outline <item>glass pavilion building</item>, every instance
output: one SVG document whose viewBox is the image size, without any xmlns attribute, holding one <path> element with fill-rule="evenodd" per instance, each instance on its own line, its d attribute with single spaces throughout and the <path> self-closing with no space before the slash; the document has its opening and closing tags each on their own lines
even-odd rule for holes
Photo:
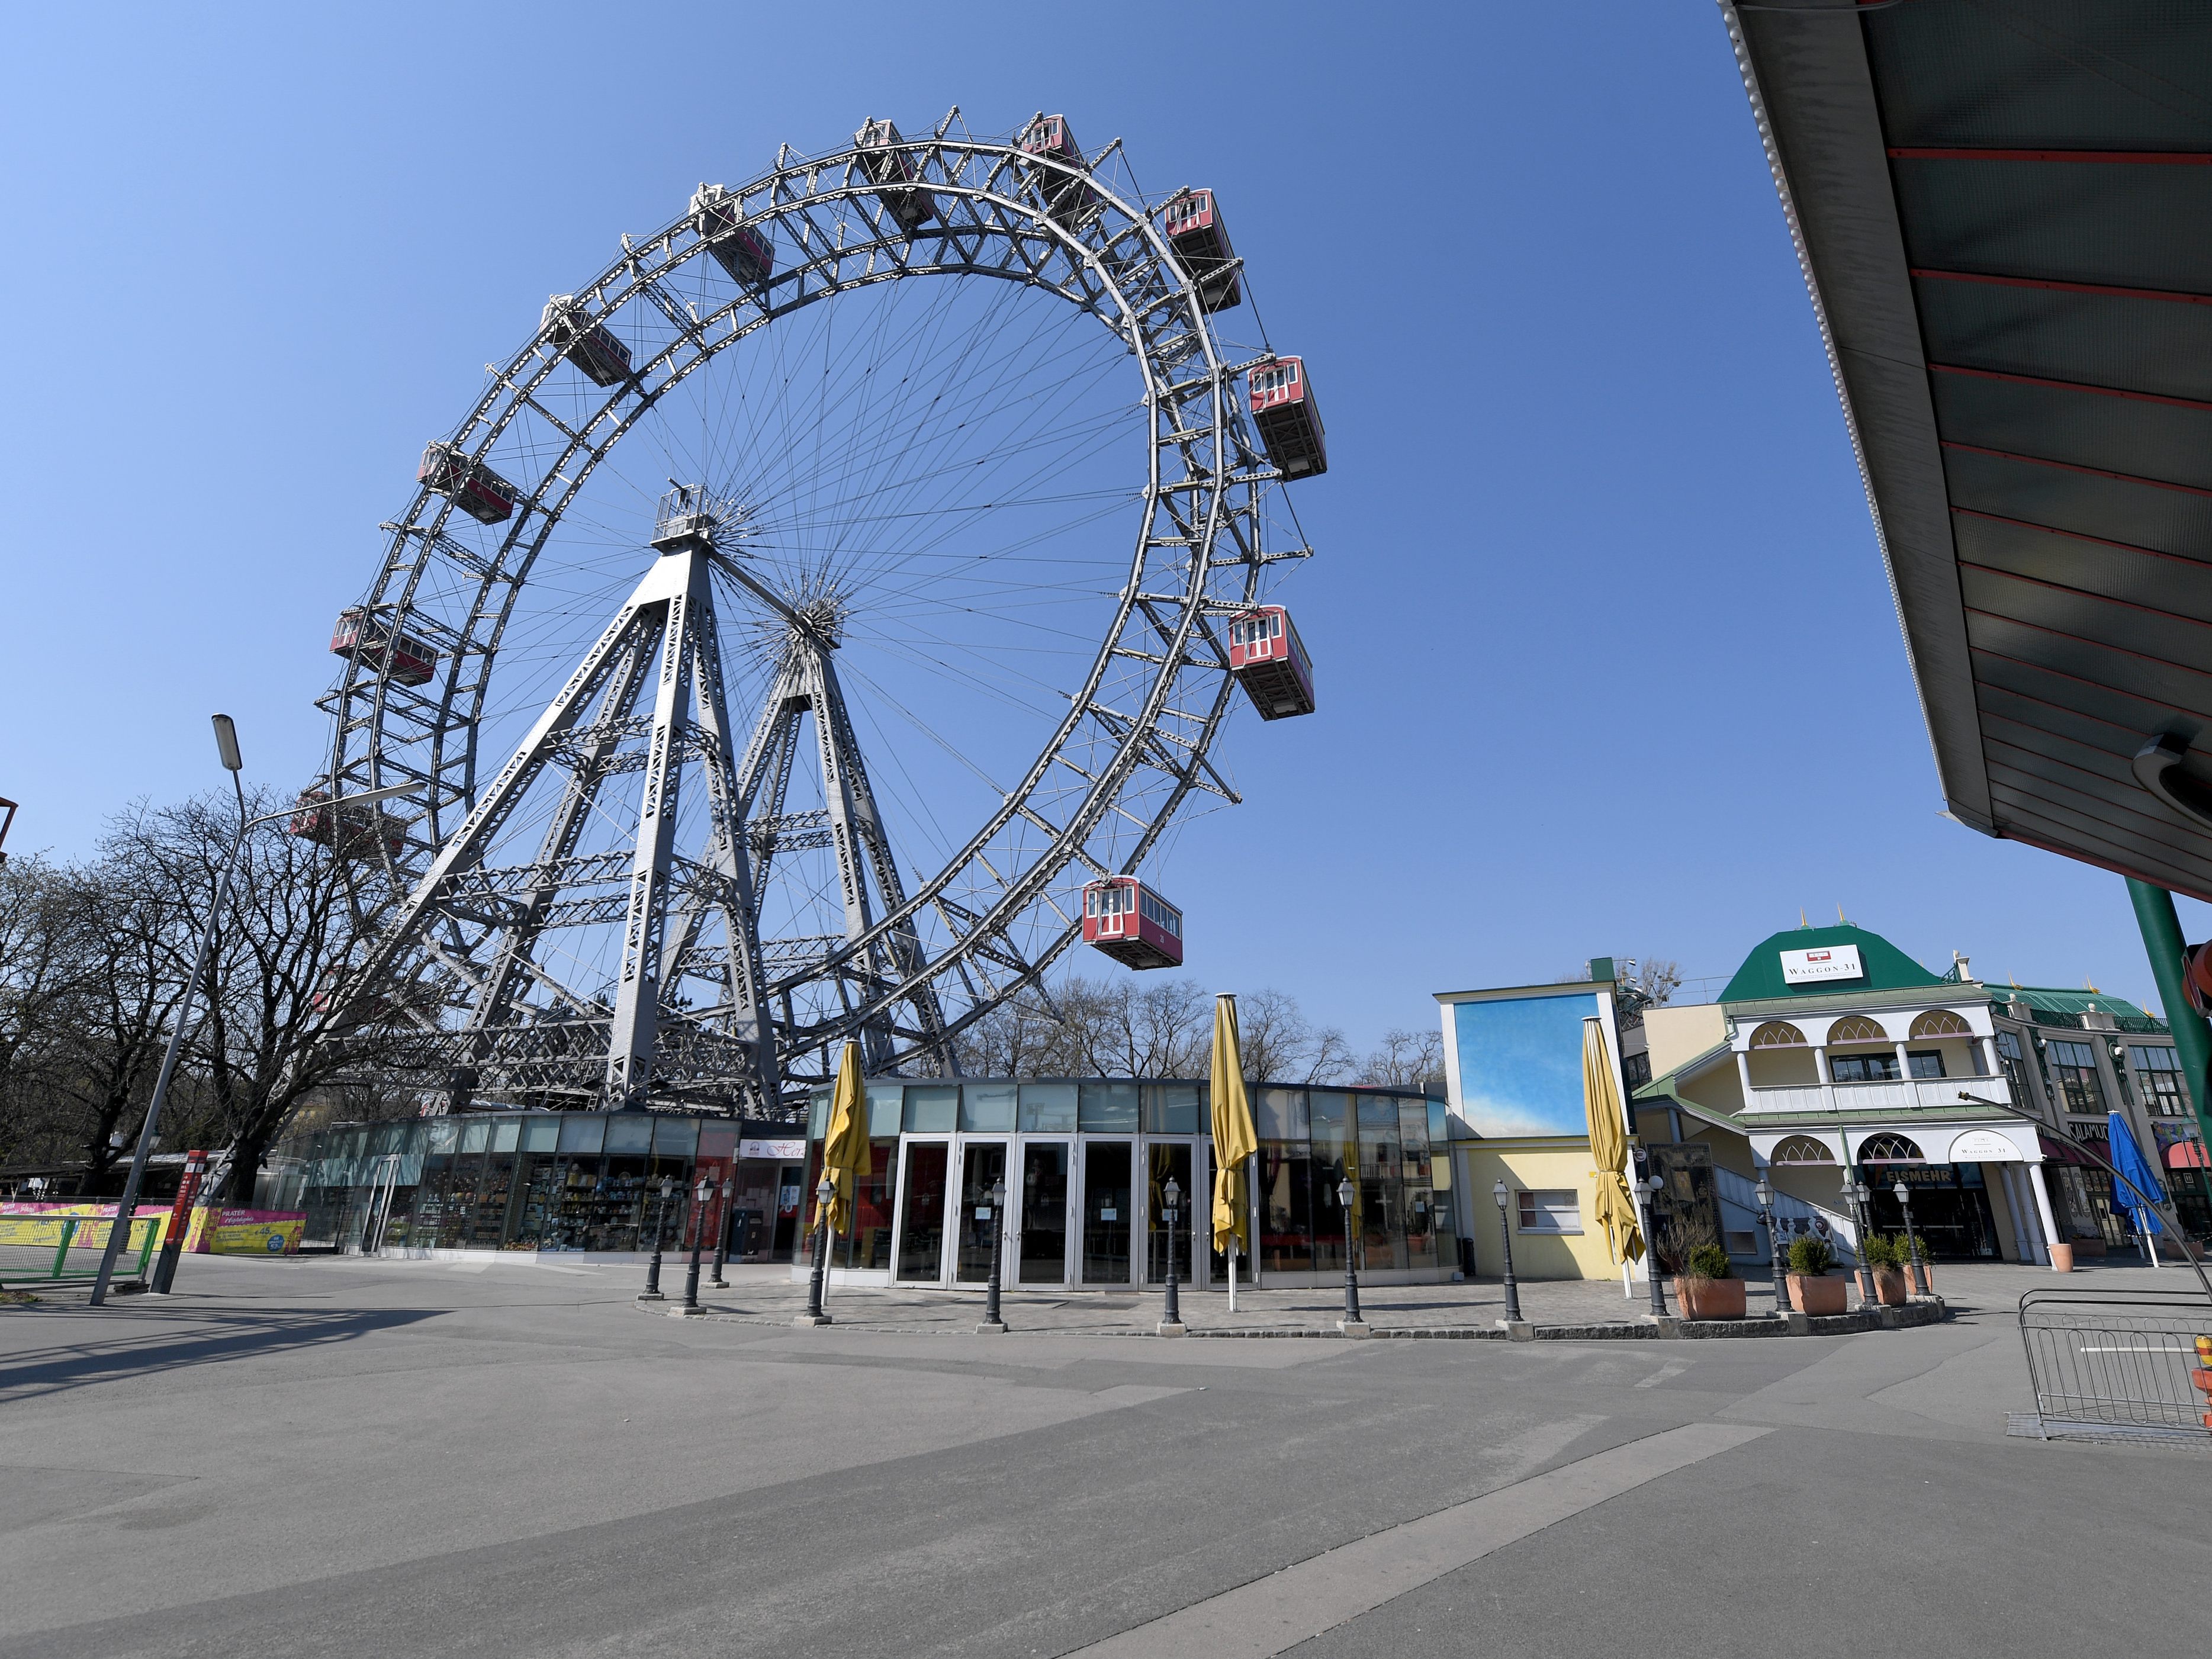
<svg viewBox="0 0 2212 1659">
<path fill-rule="evenodd" d="M 1164 1190 L 1171 1178 L 1182 1191 L 1176 1258 L 1184 1283 L 1222 1285 L 1226 1264 L 1210 1249 L 1211 1139 L 1206 1085 L 1185 1080 L 882 1079 L 866 1085 L 872 1154 L 852 1232 L 832 1240 L 832 1272 L 845 1283 L 939 1287 L 981 1286 L 989 1271 L 994 1183 L 1006 1182 L 1005 1278 L 1007 1284 L 1104 1291 L 1164 1282 L 1170 1241 Z M 806 1125 L 769 1125 L 659 1113 L 481 1113 L 325 1128 L 284 1143 L 263 1176 L 274 1206 L 305 1209 L 308 1245 L 370 1252 L 508 1251 L 627 1253 L 690 1245 L 697 1181 L 711 1176 L 717 1192 L 702 1215 L 709 1249 L 720 1231 L 735 1261 L 805 1263 L 805 1232 L 830 1102 L 817 1091 Z M 1349 1235 L 1361 1274 L 1376 1283 L 1436 1281 L 1457 1267 L 1443 1102 L 1412 1090 L 1258 1086 L 1251 1091 L 1260 1147 L 1251 1174 L 1253 1258 L 1241 1265 L 1254 1281 L 1294 1287 L 1341 1279 L 1348 1232 L 1340 1183 L 1352 1181 Z"/>
</svg>

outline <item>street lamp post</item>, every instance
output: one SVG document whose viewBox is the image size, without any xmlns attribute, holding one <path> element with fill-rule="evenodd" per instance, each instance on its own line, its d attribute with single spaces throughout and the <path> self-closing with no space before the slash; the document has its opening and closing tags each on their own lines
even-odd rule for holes
<svg viewBox="0 0 2212 1659">
<path fill-rule="evenodd" d="M 1519 1303 L 1510 1249 L 1510 1224 L 1508 1210 L 1511 1194 L 1506 1182 L 1502 1178 L 1494 1182 L 1492 1193 L 1499 1213 L 1503 1249 L 1503 1279 L 1508 1323 L 1518 1325 L 1525 1322 Z"/>
<path fill-rule="evenodd" d="M 992 1231 L 992 1245 L 983 1327 L 988 1331 L 1003 1331 L 1005 1328 L 1001 1316 L 1002 1252 L 1005 1232 L 1005 1206 L 1006 1188 L 1002 1176 L 995 1178 L 990 1190 Z M 1173 1291 L 1170 1287 L 1170 1302 L 1172 1310 Z"/>
<path fill-rule="evenodd" d="M 1877 1300 L 1866 1257 L 1866 1248 L 1869 1229 L 1865 1205 L 1871 1193 L 1866 1183 L 1858 1178 L 1855 1168 L 1847 1166 L 1844 1173 L 1842 1185 L 1843 1194 L 1850 1206 L 1857 1237 L 1856 1279 L 1863 1307 L 1873 1307 Z"/>
<path fill-rule="evenodd" d="M 658 1195 L 653 1231 L 653 1247 L 649 1262 L 646 1286 L 639 1299 L 644 1301 L 665 1299 L 660 1285 L 664 1243 L 665 1211 L 674 1184 L 672 1177 L 664 1176 L 658 1185 Z"/>
<path fill-rule="evenodd" d="M 1786 1261 L 1778 1218 L 1773 1208 L 1774 1192 L 1763 1169 L 1758 1179 L 1755 1194 L 1762 1220 L 1769 1237 L 1776 1318 L 1785 1317 L 1789 1311 L 1786 1280 Z"/>
<path fill-rule="evenodd" d="M 825 1172 L 821 1177 L 816 1191 L 817 1225 L 815 1235 L 806 1322 L 818 1324 L 831 1322 L 823 1309 L 830 1220 L 830 1207 L 836 1191 L 831 1177 Z"/>
<path fill-rule="evenodd" d="M 143 1182 L 144 1169 L 156 1139 L 160 1119 L 191 1019 L 194 1000 L 206 977 L 221 918 L 229 897 L 236 863 L 249 832 L 261 824 L 291 815 L 294 806 L 246 819 L 240 775 L 242 763 L 234 724 L 228 715 L 213 716 L 221 764 L 232 774 L 241 821 L 226 855 L 191 973 L 186 980 L 162 1062 L 89 1298 L 94 1307 L 104 1304 Z M 423 785 L 411 781 L 337 798 L 318 804 L 332 813 L 334 827 L 338 809 L 415 795 Z"/>
<path fill-rule="evenodd" d="M 718 1206 L 716 1216 L 716 1247 L 712 1258 L 709 1287 L 719 1290 L 728 1288 L 725 1277 L 730 1224 L 730 1218 L 726 1202 L 726 1186 L 731 1183 L 726 1180 L 717 1188 L 723 1195 L 723 1202 Z"/>
<path fill-rule="evenodd" d="M 1167 1247 L 1164 1325 L 1181 1326 L 1176 1249 L 1176 1231 L 1182 1189 L 1173 1176 L 1170 1176 L 1163 1190 Z"/>
<path fill-rule="evenodd" d="M 1910 1211 L 1908 1186 L 1899 1176 L 1893 1188 L 1893 1194 L 1899 1204 L 1908 1242 L 1908 1249 L 1915 1293 L 1932 1292 L 1932 1284 L 1926 1271 Z"/>
<path fill-rule="evenodd" d="M 1634 1184 L 1644 1196 L 1644 1212 L 1646 1238 L 1646 1263 L 1651 1317 L 1662 1320 L 1668 1316 L 1657 1252 L 1656 1221 L 1656 1199 L 1665 1185 L 1664 1178 L 1655 1173 Z"/>
<path fill-rule="evenodd" d="M 692 1237 L 683 1305 L 685 1313 L 696 1313 L 699 1309 L 698 1297 L 704 1229 L 709 1203 L 716 1189 L 711 1177 L 702 1175 L 695 1191 L 696 1202 L 692 1218 Z"/>
<path fill-rule="evenodd" d="M 1358 1327 L 1364 1323 L 1360 1310 L 1354 1253 L 1353 1205 L 1358 1191 L 1348 1175 L 1340 1180 L 1336 1189 L 1345 1227 L 1346 1300 L 1345 1325 Z"/>
</svg>

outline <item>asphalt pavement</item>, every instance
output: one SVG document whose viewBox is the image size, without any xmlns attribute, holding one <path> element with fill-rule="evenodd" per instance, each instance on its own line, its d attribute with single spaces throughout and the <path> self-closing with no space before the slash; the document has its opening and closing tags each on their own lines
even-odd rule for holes
<svg viewBox="0 0 2212 1659">
<path fill-rule="evenodd" d="M 320 1656 L 324 1655 L 1149 1656 L 2045 1654 L 2114 1643 L 2188 1643 L 2201 1621 L 2207 1449 L 2008 1439 L 2006 1416 L 2031 1406 L 2011 1304 L 2017 1269 L 1939 1272 L 1954 1317 L 1921 1328 L 1750 1342 L 1183 1341 L 1045 1327 L 978 1336 L 962 1317 L 804 1331 L 763 1317 L 672 1320 L 638 1309 L 635 1271 L 602 1265 L 192 1260 L 173 1298 L 0 1308 L 0 1656 Z M 2142 1283 L 2148 1270 L 2111 1270 L 2075 1282 Z"/>
</svg>

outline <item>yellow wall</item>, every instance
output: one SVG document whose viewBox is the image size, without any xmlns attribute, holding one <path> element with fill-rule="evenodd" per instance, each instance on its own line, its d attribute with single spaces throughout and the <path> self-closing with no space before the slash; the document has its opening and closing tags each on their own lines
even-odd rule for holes
<svg viewBox="0 0 2212 1659">
<path fill-rule="evenodd" d="M 1653 1077 L 1662 1077 L 1722 1042 L 1726 1037 L 1726 1018 L 1718 1003 L 1647 1009 L 1643 1017 Z"/>
<path fill-rule="evenodd" d="M 1493 1138 L 1454 1143 L 1454 1152 L 1466 1156 L 1471 1183 L 1468 1190 L 1479 1273 L 1496 1276 L 1502 1267 L 1498 1220 L 1492 1192 L 1501 1177 L 1510 1188 L 1508 1214 L 1514 1223 L 1512 1250 L 1515 1275 L 1527 1279 L 1617 1278 L 1620 1267 L 1611 1258 L 1602 1227 L 1596 1221 L 1595 1165 L 1587 1139 L 1577 1137 Z M 1522 1232 L 1518 1225 L 1518 1191 L 1571 1188 L 1577 1193 L 1583 1231 L 1578 1236 Z"/>
</svg>

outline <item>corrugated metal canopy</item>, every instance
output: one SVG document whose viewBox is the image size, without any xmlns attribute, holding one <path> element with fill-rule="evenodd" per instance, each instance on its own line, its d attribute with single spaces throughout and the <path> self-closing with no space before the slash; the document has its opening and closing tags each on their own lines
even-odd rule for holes
<svg viewBox="0 0 2212 1659">
<path fill-rule="evenodd" d="M 1723 3 L 1826 340 L 1865 477 L 1949 810 L 1963 822 L 2212 901 L 2212 4 L 2138 0 L 1906 0 Z"/>
</svg>

